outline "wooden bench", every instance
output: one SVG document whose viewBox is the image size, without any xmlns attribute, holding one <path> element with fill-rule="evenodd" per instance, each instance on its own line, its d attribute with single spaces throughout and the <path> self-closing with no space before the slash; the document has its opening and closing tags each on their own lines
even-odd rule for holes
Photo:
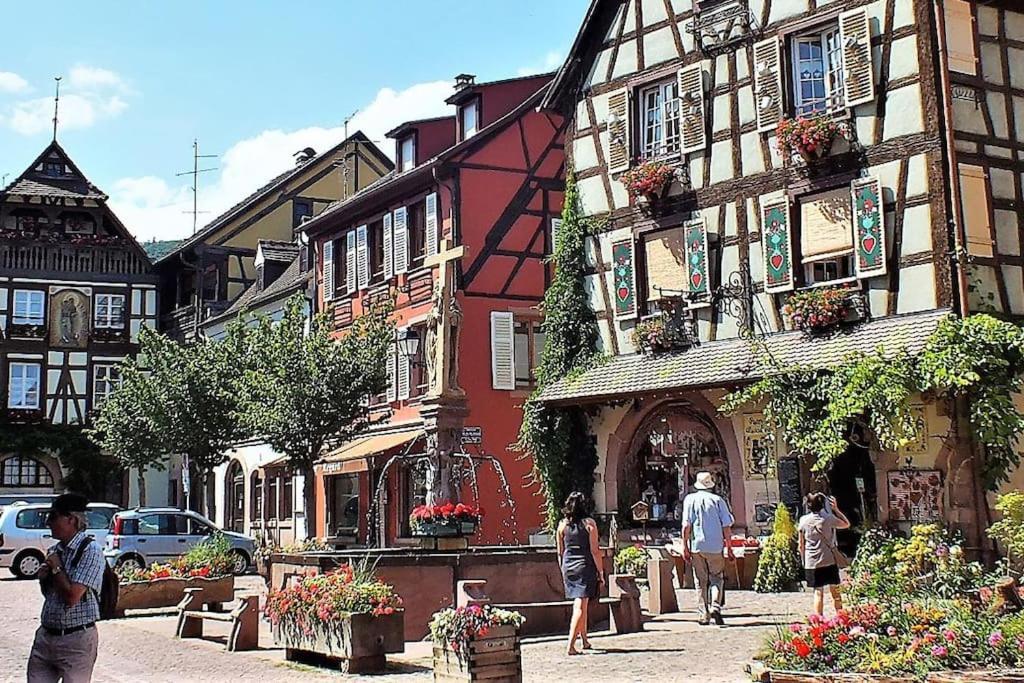
<svg viewBox="0 0 1024 683">
<path fill-rule="evenodd" d="M 202 588 L 187 588 L 185 592 L 185 596 L 178 606 L 178 621 L 176 633 L 177 638 L 203 638 L 203 622 L 207 620 L 231 623 L 231 629 L 226 645 L 227 652 L 258 649 L 259 617 L 258 594 L 243 594 L 238 597 L 239 605 L 229 612 L 202 611 Z M 197 606 L 200 609 L 190 609 Z"/>
</svg>

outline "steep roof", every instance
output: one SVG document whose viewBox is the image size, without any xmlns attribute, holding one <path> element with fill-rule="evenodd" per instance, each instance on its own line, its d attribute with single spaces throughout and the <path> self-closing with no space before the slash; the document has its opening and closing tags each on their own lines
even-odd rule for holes
<svg viewBox="0 0 1024 683">
<path fill-rule="evenodd" d="M 366 146 L 390 167 L 393 162 L 361 131 L 357 131 L 344 140 L 322 153 L 281 173 L 235 204 L 210 222 L 194 235 L 182 241 L 177 248 L 158 258 L 157 263 L 161 263 L 194 246 L 201 243 L 212 234 L 256 203 L 267 197 L 301 174 L 308 167 L 336 153 L 354 141 Z"/>
<path fill-rule="evenodd" d="M 580 81 L 600 45 L 601 41 L 589 41 L 592 32 L 611 21 L 617 12 L 622 2 L 604 0 L 592 0 L 565 60 L 556 73 L 549 89 L 540 105 L 541 109 L 558 109 L 571 86 Z"/>
<path fill-rule="evenodd" d="M 263 304 L 293 293 L 304 290 L 312 274 L 310 271 L 301 272 L 300 258 L 296 256 L 281 275 L 261 290 L 258 283 L 253 283 L 222 313 L 204 321 L 201 325 L 205 327 L 228 318 L 232 318 L 243 312 L 256 308 Z"/>
<path fill-rule="evenodd" d="M 299 255 L 299 245 L 292 242 L 264 239 L 258 241 L 258 250 L 263 256 L 264 260 L 288 263 L 292 262 Z"/>
<path fill-rule="evenodd" d="M 25 195 L 45 197 L 57 197 L 73 199 L 93 199 L 104 202 L 108 197 L 89 181 L 58 142 L 54 139 L 19 176 L 0 192 L 0 196 L 5 195 Z M 71 173 L 63 176 L 51 176 L 36 168 L 45 162 L 62 163 L 67 165 Z"/>
</svg>

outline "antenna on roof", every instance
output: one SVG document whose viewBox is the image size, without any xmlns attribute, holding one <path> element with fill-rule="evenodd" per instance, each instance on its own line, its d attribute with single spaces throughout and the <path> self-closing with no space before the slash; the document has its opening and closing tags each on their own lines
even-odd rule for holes
<svg viewBox="0 0 1024 683">
<path fill-rule="evenodd" d="M 53 123 L 53 141 L 55 142 L 57 138 L 58 117 L 59 107 L 59 88 L 62 77 L 57 75 L 54 79 L 56 83 L 55 92 L 54 112 Z"/>
<path fill-rule="evenodd" d="M 344 119 L 344 139 L 348 139 L 349 135 L 348 130 L 348 125 L 351 120 L 360 112 L 357 110 Z"/>
<path fill-rule="evenodd" d="M 201 173 L 209 172 L 217 169 L 217 167 L 199 169 L 199 159 L 211 158 L 215 158 L 219 155 L 211 154 L 203 155 L 199 154 L 198 140 L 194 138 L 193 147 L 193 159 L 194 163 L 191 171 L 176 173 L 176 177 L 188 175 L 192 176 L 193 180 L 193 184 L 191 188 L 193 192 L 193 208 L 192 212 L 184 211 L 193 215 L 193 236 L 196 232 L 197 226 L 197 218 L 199 213 L 207 213 L 198 211 L 198 178 Z"/>
</svg>

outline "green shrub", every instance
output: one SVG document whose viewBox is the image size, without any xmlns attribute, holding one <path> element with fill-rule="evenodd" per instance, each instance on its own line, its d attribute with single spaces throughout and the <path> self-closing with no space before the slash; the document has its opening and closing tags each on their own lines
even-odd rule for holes
<svg viewBox="0 0 1024 683">
<path fill-rule="evenodd" d="M 1018 490 L 1006 493 L 998 497 L 995 507 L 1002 515 L 1001 520 L 993 524 L 987 531 L 989 536 L 1001 544 L 1007 553 L 1007 559 L 1014 574 L 1019 577 L 1024 569 L 1024 492 Z"/>
<path fill-rule="evenodd" d="M 638 578 L 647 578 L 647 563 L 648 557 L 646 549 L 641 545 L 638 544 L 624 548 L 616 553 L 614 560 L 615 569 L 617 573 L 627 573 L 635 575 Z"/>
<path fill-rule="evenodd" d="M 763 545 L 759 559 L 753 587 L 755 591 L 763 593 L 778 592 L 792 589 L 800 577 L 800 561 L 796 547 L 796 529 L 789 511 L 784 505 L 779 504 L 776 509 L 772 534 Z"/>
</svg>

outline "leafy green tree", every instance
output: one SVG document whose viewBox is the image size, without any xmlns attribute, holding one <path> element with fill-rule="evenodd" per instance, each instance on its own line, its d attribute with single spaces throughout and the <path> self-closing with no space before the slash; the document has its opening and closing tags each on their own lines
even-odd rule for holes
<svg viewBox="0 0 1024 683">
<path fill-rule="evenodd" d="M 326 446 L 354 438 L 369 426 L 368 398 L 384 391 L 388 383 L 387 360 L 395 334 L 389 307 L 382 307 L 358 318 L 341 339 L 332 338 L 330 320 L 323 314 L 308 318 L 304 296 L 297 295 L 288 301 L 283 318 L 275 323 L 262 317 L 253 328 L 235 327 L 233 334 L 240 333 L 247 360 L 236 394 L 239 398 L 243 423 L 250 433 L 257 434 L 279 452 L 288 456 L 291 466 L 304 474 L 304 498 L 308 534 L 313 535 L 315 528 L 315 516 L 313 464 L 321 457 Z"/>
<path fill-rule="evenodd" d="M 561 227 L 558 232 L 553 257 L 555 272 L 543 302 L 545 342 L 537 372 L 537 388 L 524 407 L 524 414 L 518 442 L 513 447 L 533 457 L 535 475 L 540 482 L 546 499 L 547 525 L 554 528 L 560 516 L 560 507 L 569 493 L 577 490 L 592 497 L 595 467 L 598 461 L 596 449 L 590 437 L 587 413 L 579 407 L 554 407 L 537 400 L 544 387 L 574 372 L 581 371 L 593 363 L 597 355 L 598 326 L 584 283 L 586 268 L 585 250 L 586 224 L 581 214 L 574 175 L 570 172 L 567 176 Z"/>
</svg>

